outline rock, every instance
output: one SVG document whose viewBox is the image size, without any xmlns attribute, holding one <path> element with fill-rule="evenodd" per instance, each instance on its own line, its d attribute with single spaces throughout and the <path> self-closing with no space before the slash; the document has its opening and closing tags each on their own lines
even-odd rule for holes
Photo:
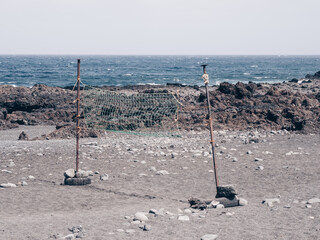
<svg viewBox="0 0 320 240">
<path fill-rule="evenodd" d="M 69 169 L 65 171 L 64 174 L 65 178 L 74 178 L 75 176 L 75 170 L 73 169 Z"/>
<path fill-rule="evenodd" d="M 151 214 L 157 214 L 159 212 L 155 209 L 150 209 L 149 212 Z"/>
<path fill-rule="evenodd" d="M 214 200 L 210 203 L 210 207 L 211 205 L 213 208 L 217 208 L 215 207 L 220 204 L 220 202 L 215 200 Z"/>
<path fill-rule="evenodd" d="M 264 160 L 260 158 L 255 158 L 254 160 L 255 162 L 262 161 Z"/>
<path fill-rule="evenodd" d="M 178 216 L 178 220 L 181 221 L 189 221 L 190 220 L 188 216 L 184 215 L 180 216 Z"/>
<path fill-rule="evenodd" d="M 59 239 L 67 240 L 71 240 L 76 238 L 74 234 L 71 234 L 64 236 Z"/>
<path fill-rule="evenodd" d="M 26 181 L 22 181 L 21 184 L 21 186 L 27 186 L 28 185 Z"/>
<path fill-rule="evenodd" d="M 131 234 L 135 233 L 135 230 L 134 229 L 128 229 L 125 231 L 127 234 Z"/>
<path fill-rule="evenodd" d="M 264 167 L 263 166 L 259 166 L 255 169 L 258 170 L 264 170 Z"/>
<path fill-rule="evenodd" d="M 218 209 L 224 208 L 224 205 L 223 204 L 219 204 L 215 207 Z"/>
<path fill-rule="evenodd" d="M 278 198 L 273 198 L 271 199 L 264 199 L 262 202 L 262 204 L 266 204 L 270 207 L 273 207 L 274 203 L 280 203 L 280 199 Z"/>
<path fill-rule="evenodd" d="M 156 174 L 157 175 L 167 175 L 170 173 L 168 171 L 164 170 L 159 170 L 161 171 L 157 171 Z"/>
<path fill-rule="evenodd" d="M 144 231 L 150 231 L 151 229 L 151 225 L 148 225 L 144 224 L 143 226 L 143 224 L 138 227 L 140 228 Z"/>
<path fill-rule="evenodd" d="M 219 198 L 223 197 L 231 199 L 233 199 L 236 194 L 237 196 L 237 193 L 233 186 L 229 185 L 224 185 L 226 186 L 219 186 L 217 187 L 217 191 L 216 198 Z"/>
<path fill-rule="evenodd" d="M 12 161 L 10 161 L 8 165 L 8 167 L 12 167 L 16 166 L 14 162 Z"/>
<path fill-rule="evenodd" d="M 4 169 L 0 171 L 3 172 L 11 174 L 13 172 L 5 169 Z"/>
<path fill-rule="evenodd" d="M 138 220 L 142 222 L 148 221 L 148 217 L 144 214 L 146 213 L 141 212 L 137 212 L 136 214 L 135 212 L 134 219 L 137 220 Z"/>
<path fill-rule="evenodd" d="M 29 138 L 27 134 L 23 131 L 22 131 L 19 136 L 18 140 L 29 140 Z"/>
<path fill-rule="evenodd" d="M 218 235 L 214 234 L 206 234 L 200 238 L 202 239 L 200 240 L 214 240 L 218 238 Z"/>
<path fill-rule="evenodd" d="M 190 209 L 186 209 L 185 208 L 184 213 L 189 214 L 193 213 L 192 212 Z"/>
<path fill-rule="evenodd" d="M 78 178 L 87 178 L 89 176 L 88 172 L 83 170 L 79 170 L 79 171 L 75 173 L 75 177 Z"/>
<path fill-rule="evenodd" d="M 109 178 L 108 174 L 102 174 L 104 175 L 100 175 L 100 179 L 101 181 L 105 181 L 109 179 Z"/>
<path fill-rule="evenodd" d="M 124 232 L 124 230 L 122 229 L 118 229 L 115 231 L 120 232 Z"/>
<path fill-rule="evenodd" d="M 150 171 L 156 172 L 157 171 L 155 167 L 153 166 L 149 168 L 149 172 Z"/>
<path fill-rule="evenodd" d="M 248 201 L 246 199 L 240 198 L 239 199 L 239 204 L 240 206 L 244 206 L 248 205 Z"/>
<path fill-rule="evenodd" d="M 318 198 L 313 198 L 311 199 L 310 199 L 306 202 L 309 204 L 320 203 L 320 199 Z"/>
<path fill-rule="evenodd" d="M 16 184 L 10 183 L 2 183 L 4 184 L 0 184 L 0 187 L 5 188 L 15 188 L 16 186 Z"/>
<path fill-rule="evenodd" d="M 26 178 L 30 180 L 34 180 L 36 178 L 34 176 L 30 175 Z"/>
<path fill-rule="evenodd" d="M 285 208 L 289 208 L 287 209 L 291 208 L 290 204 L 288 204 L 283 207 Z"/>
</svg>

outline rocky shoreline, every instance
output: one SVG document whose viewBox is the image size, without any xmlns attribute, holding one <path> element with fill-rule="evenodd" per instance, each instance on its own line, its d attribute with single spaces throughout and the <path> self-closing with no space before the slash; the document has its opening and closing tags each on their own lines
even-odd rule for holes
<svg viewBox="0 0 320 240">
<path fill-rule="evenodd" d="M 249 130 L 253 129 L 294 131 L 301 133 L 319 133 L 320 125 L 320 80 L 316 78 L 317 73 L 308 79 L 274 84 L 260 83 L 242 83 L 232 84 L 224 82 L 217 86 L 210 86 L 209 91 L 214 114 L 214 128 L 218 130 Z M 46 137 L 53 138 L 66 138 L 74 135 L 75 101 L 76 93 L 69 88 L 51 87 L 37 84 L 31 88 L 25 87 L 16 87 L 4 85 L 0 86 L 0 130 L 15 128 L 21 125 L 55 125 L 57 131 Z M 207 127 L 206 110 L 206 99 L 204 87 L 169 84 L 165 86 L 148 86 L 102 87 L 102 88 L 121 93 L 146 93 L 169 92 L 177 96 L 182 105 L 179 109 L 179 128 L 186 130 L 199 130 Z M 96 136 L 95 132 L 86 130 L 82 136 Z"/>
</svg>

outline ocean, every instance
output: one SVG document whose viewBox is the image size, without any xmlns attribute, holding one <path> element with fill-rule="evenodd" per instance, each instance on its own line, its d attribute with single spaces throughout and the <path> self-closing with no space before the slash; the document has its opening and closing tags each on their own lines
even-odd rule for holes
<svg viewBox="0 0 320 240">
<path fill-rule="evenodd" d="M 107 85 L 123 86 L 126 85 L 163 85 L 167 83 L 176 83 L 190 85 L 203 85 L 201 64 L 208 64 L 207 69 L 210 79 L 210 85 L 214 84 L 218 84 L 225 81 L 232 83 L 241 82 L 264 82 L 273 83 L 287 81 L 293 78 L 302 78 L 308 73 L 313 74 L 320 70 L 320 56 L 103 56 L 97 55 L 91 56 L 87 55 L 83 56 L 35 55 L 30 56 L 20 55 L 0 55 L 0 85 L 4 85 L 25 86 L 30 87 L 36 84 L 43 84 L 51 86 L 61 86 L 59 87 L 72 86 L 76 82 L 77 66 L 77 59 L 81 58 L 81 81 L 88 85 L 100 86 Z"/>
</svg>

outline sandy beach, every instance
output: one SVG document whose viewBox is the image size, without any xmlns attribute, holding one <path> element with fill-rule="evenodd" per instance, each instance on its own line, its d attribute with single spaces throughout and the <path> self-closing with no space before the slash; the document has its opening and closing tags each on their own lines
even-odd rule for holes
<svg viewBox="0 0 320 240">
<path fill-rule="evenodd" d="M 11 183 L 17 187 L 0 188 L 0 239 L 72 239 L 76 238 L 99 239 L 200 239 L 207 234 L 217 235 L 210 239 L 290 239 L 319 239 L 320 219 L 319 120 L 318 82 L 308 84 L 290 83 L 274 85 L 250 86 L 255 89 L 250 94 L 249 85 L 221 85 L 225 88 L 211 87 L 211 95 L 214 100 L 216 152 L 220 184 L 233 184 L 240 197 L 248 201 L 248 205 L 231 208 L 208 208 L 202 211 L 190 208 L 188 199 L 193 198 L 214 200 L 215 188 L 208 130 L 205 125 L 205 118 L 197 125 L 189 122 L 187 114 L 180 124 L 188 123 L 181 131 L 181 137 L 169 138 L 131 135 L 112 132 L 101 133 L 97 139 L 84 136 L 80 141 L 80 168 L 91 173 L 92 184 L 85 186 L 63 186 L 63 171 L 75 167 L 75 140 L 70 127 L 61 127 L 61 123 L 73 126 L 73 94 L 70 90 L 40 86 L 32 88 L 15 88 L 0 86 L 2 99 L 1 106 L 4 113 L 1 122 L 0 143 L 0 184 Z M 201 96 L 203 89 L 179 86 L 183 103 L 195 106 L 204 104 Z M 245 115 L 239 110 L 241 106 L 256 106 L 252 113 Z M 217 110 L 234 108 L 234 119 L 226 121 L 228 111 Z M 145 91 L 144 86 L 138 89 L 133 88 L 113 89 L 119 91 Z M 259 108 L 263 102 L 273 105 L 273 116 L 269 109 Z M 141 212 L 148 218 L 143 221 L 135 221 L 137 212 Z M 29 140 L 17 140 L 22 130 L 28 135 Z M 33 102 L 27 98 L 29 91 L 33 92 Z M 287 99 L 297 104 L 288 104 L 282 99 Z M 163 87 L 169 91 L 178 86 Z M 45 96 L 46 101 L 36 101 Z M 293 116 L 287 116 L 287 112 L 293 112 Z M 65 130 L 66 135 L 57 133 Z M 216 100 L 218 92 L 221 100 Z"/>
</svg>

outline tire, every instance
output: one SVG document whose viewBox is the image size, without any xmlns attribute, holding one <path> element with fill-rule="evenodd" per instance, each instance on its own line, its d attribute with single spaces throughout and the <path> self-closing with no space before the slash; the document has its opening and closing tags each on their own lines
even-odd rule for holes
<svg viewBox="0 0 320 240">
<path fill-rule="evenodd" d="M 80 186 L 84 185 L 91 184 L 91 179 L 89 178 L 67 178 L 64 180 L 64 184 L 67 185 Z"/>
</svg>

